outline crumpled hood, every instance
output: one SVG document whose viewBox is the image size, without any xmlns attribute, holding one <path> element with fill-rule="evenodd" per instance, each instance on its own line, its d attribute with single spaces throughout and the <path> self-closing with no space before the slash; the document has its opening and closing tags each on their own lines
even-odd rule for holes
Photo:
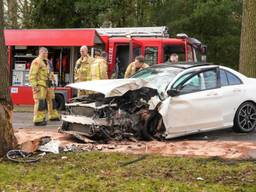
<svg viewBox="0 0 256 192">
<path fill-rule="evenodd" d="M 88 81 L 69 84 L 66 86 L 76 89 L 93 91 L 101 93 L 105 95 L 105 97 L 111 97 L 120 96 L 124 95 L 127 91 L 141 89 L 139 88 L 145 87 L 154 88 L 150 86 L 148 82 L 144 80 L 140 79 L 130 78 L 128 79 L 118 79 L 102 80 Z"/>
</svg>

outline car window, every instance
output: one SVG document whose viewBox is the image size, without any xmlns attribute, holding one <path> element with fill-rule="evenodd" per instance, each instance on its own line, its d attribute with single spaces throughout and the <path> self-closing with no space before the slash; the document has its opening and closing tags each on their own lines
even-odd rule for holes
<svg viewBox="0 0 256 192">
<path fill-rule="evenodd" d="M 220 76 L 221 86 L 228 86 L 228 81 L 226 73 L 224 70 L 220 70 Z"/>
<path fill-rule="evenodd" d="M 208 89 L 212 89 L 217 88 L 217 71 L 215 70 L 211 70 L 203 72 L 204 80 L 205 87 L 206 91 Z"/>
<path fill-rule="evenodd" d="M 172 87 L 175 89 L 175 87 L 176 89 L 178 85 L 183 81 L 190 75 L 192 74 L 190 73 L 188 73 L 182 76 L 174 83 Z"/>
<path fill-rule="evenodd" d="M 195 92 L 200 91 L 217 88 L 218 86 L 217 73 L 216 69 L 212 69 L 214 70 L 210 70 L 204 71 L 195 75 L 190 78 L 185 82 L 183 81 L 191 75 L 193 74 L 191 73 L 186 74 L 181 77 L 173 84 L 172 88 L 175 89 L 179 87 L 181 95 L 182 94 L 192 93 Z"/>
<path fill-rule="evenodd" d="M 180 93 L 183 94 L 189 93 L 196 92 L 201 90 L 201 77 L 198 73 L 198 75 L 196 75 L 191 78 L 183 84 L 180 90 Z"/>
<path fill-rule="evenodd" d="M 236 76 L 230 72 L 226 71 L 225 70 L 226 73 L 229 85 L 237 85 L 242 84 L 242 81 Z"/>
</svg>

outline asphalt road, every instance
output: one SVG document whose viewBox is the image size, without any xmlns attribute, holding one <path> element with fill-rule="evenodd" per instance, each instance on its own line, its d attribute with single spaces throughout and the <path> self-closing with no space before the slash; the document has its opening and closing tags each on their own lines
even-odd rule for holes
<svg viewBox="0 0 256 192">
<path fill-rule="evenodd" d="M 212 132 L 202 133 L 196 134 L 178 138 L 174 139 L 177 140 L 211 140 L 230 141 L 256 141 L 256 131 L 253 132 L 248 134 L 244 133 L 236 133 L 231 130 L 233 129 L 224 129 L 226 130 L 210 131 Z M 55 133 L 57 129 L 61 124 L 61 122 L 48 122 L 47 126 L 41 127 L 36 127 L 33 125 L 32 118 L 33 117 L 32 112 L 14 112 L 13 125 L 15 129 L 24 128 L 36 128 L 34 129 L 43 128 L 52 129 Z"/>
<path fill-rule="evenodd" d="M 50 128 L 57 129 L 61 124 L 61 122 L 59 121 L 48 121 L 47 126 L 42 126 L 42 127 L 36 126 L 35 127 L 32 121 L 33 117 L 33 113 L 31 112 L 14 112 L 13 121 L 13 126 L 15 129 L 22 128 L 36 128 L 34 129 L 41 128 L 45 128 L 43 127 Z"/>
</svg>

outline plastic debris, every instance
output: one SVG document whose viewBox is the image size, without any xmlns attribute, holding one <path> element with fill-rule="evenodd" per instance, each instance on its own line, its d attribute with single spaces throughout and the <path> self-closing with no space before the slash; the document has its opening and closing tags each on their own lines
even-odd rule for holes
<svg viewBox="0 0 256 192">
<path fill-rule="evenodd" d="M 205 180 L 201 177 L 197 177 L 196 180 L 200 181 L 204 181 Z"/>
<path fill-rule="evenodd" d="M 64 160 L 68 159 L 68 157 L 66 156 L 62 156 L 61 159 Z"/>
<path fill-rule="evenodd" d="M 55 154 L 59 154 L 59 151 L 60 141 L 56 140 L 51 140 L 51 141 L 47 143 L 44 145 L 40 145 L 38 148 L 39 151 L 48 152 L 54 153 Z"/>
</svg>

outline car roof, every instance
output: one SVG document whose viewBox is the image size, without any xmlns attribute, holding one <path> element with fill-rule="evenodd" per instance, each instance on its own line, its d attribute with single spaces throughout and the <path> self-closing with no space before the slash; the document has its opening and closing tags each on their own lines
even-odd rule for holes
<svg viewBox="0 0 256 192">
<path fill-rule="evenodd" d="M 171 68 L 171 67 L 173 68 L 186 69 L 198 67 L 207 66 L 211 67 L 216 66 L 218 66 L 211 63 L 203 62 L 192 63 L 191 61 L 190 63 L 180 62 L 176 64 L 175 64 L 168 62 L 164 62 L 166 63 L 156 64 L 151 66 L 151 68 Z"/>
</svg>

